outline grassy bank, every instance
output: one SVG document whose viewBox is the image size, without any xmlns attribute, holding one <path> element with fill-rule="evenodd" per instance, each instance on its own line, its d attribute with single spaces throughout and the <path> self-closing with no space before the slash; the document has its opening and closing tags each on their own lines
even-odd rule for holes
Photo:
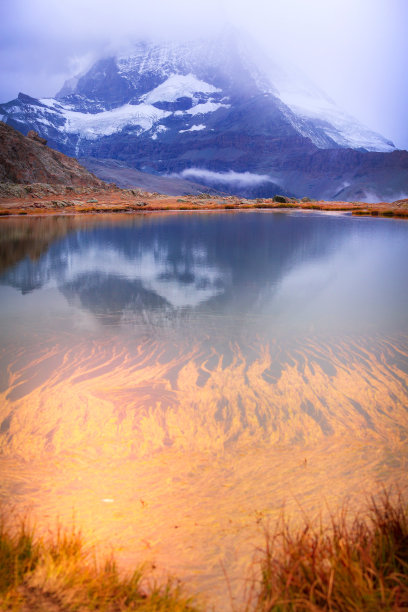
<svg viewBox="0 0 408 612">
<path fill-rule="evenodd" d="M 273 533 L 266 534 L 266 547 L 261 560 L 261 579 L 252 589 L 246 609 L 259 612 L 308 611 L 397 611 L 408 610 L 408 509 L 400 498 L 392 502 L 388 494 L 384 494 L 379 502 L 373 502 L 365 517 L 357 517 L 352 522 L 345 512 L 332 519 L 330 527 L 306 523 L 303 530 L 292 531 L 286 521 L 282 520 Z"/>
<path fill-rule="evenodd" d="M 332 611 L 397 611 L 408 610 L 408 509 L 400 497 L 392 501 L 389 495 L 384 494 L 379 502 L 373 502 L 364 516 L 351 520 L 345 511 L 334 518 L 329 526 L 306 524 L 303 529 L 291 529 L 287 521 L 282 518 L 273 531 L 267 531 L 259 565 L 260 573 L 252 583 L 245 603 L 234 607 L 235 612 Z M 51 612 L 97 610 L 117 612 L 124 610 L 193 612 L 204 608 L 199 601 L 187 596 L 176 581 L 158 585 L 147 580 L 141 568 L 127 576 L 119 572 L 114 560 L 109 558 L 99 565 L 90 553 L 85 550 L 80 534 L 75 531 L 68 533 L 58 529 L 53 538 L 47 540 L 36 537 L 26 520 L 16 525 L 8 524 L 3 520 L 0 526 L 0 607 L 5 610 L 40 611 Z"/>
<path fill-rule="evenodd" d="M 376 203 L 329 201 L 313 201 L 306 197 L 301 199 L 283 197 L 247 199 L 229 195 L 217 196 L 209 194 L 174 196 L 146 192 L 136 189 L 120 189 L 106 190 L 70 188 L 66 186 L 37 184 L 29 185 L 4 184 L 0 185 L 0 217 L 19 215 L 39 216 L 120 213 L 131 213 L 167 211 L 221 210 L 294 209 L 309 211 L 347 212 L 354 215 L 408 218 L 408 198 L 392 202 L 380 202 Z"/>
<path fill-rule="evenodd" d="M 92 554 L 86 551 L 80 535 L 77 531 L 68 532 L 58 529 L 53 538 L 47 540 L 35 537 L 34 531 L 29 527 L 27 521 L 22 520 L 17 527 L 7 524 L 3 519 L 0 526 L 0 609 L 27 612 L 56 612 L 96 610 L 114 612 L 129 610 L 138 610 L 142 612 L 193 612 L 199 609 L 193 599 L 185 594 L 177 581 L 168 581 L 160 585 L 146 578 L 143 568 L 136 569 L 133 573 L 126 576 L 120 573 L 113 558 L 107 558 L 99 565 Z"/>
</svg>

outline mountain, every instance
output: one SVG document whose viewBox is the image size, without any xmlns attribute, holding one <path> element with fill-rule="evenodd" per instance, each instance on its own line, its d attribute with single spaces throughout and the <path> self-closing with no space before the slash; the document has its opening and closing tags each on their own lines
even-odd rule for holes
<svg viewBox="0 0 408 612">
<path fill-rule="evenodd" d="M 408 153 L 395 150 L 392 142 L 365 127 L 339 109 L 327 96 L 300 74 L 288 73 L 235 31 L 227 31 L 222 35 L 186 43 L 176 42 L 156 44 L 138 41 L 128 53 L 100 59 L 87 72 L 68 81 L 54 98 L 35 99 L 20 93 L 17 99 L 0 106 L 2 120 L 25 133 L 32 128 L 47 138 L 51 145 L 67 154 L 83 158 L 114 159 L 132 168 L 155 174 L 173 174 L 243 195 L 250 190 L 252 195 L 282 192 L 292 195 L 330 198 L 347 196 L 361 199 L 374 193 L 381 197 L 397 196 L 408 191 Z M 109 163 L 104 161 L 105 177 Z"/>
<path fill-rule="evenodd" d="M 144 191 L 175 196 L 180 195 L 196 195 L 205 192 L 215 195 L 226 195 L 221 191 L 196 182 L 187 180 L 176 176 L 173 177 L 147 173 L 128 166 L 123 162 L 111 159 L 79 158 L 80 163 L 91 172 L 103 180 L 114 183 L 121 188 L 127 188 L 136 187 Z"/>
<path fill-rule="evenodd" d="M 69 186 L 78 186 L 97 187 L 103 189 L 107 187 L 105 183 L 80 165 L 78 161 L 48 147 L 45 140 L 38 136 L 37 132 L 29 132 L 28 136 L 23 135 L 13 128 L 0 121 L 0 182 L 23 183 L 40 183 L 61 184 Z"/>
</svg>

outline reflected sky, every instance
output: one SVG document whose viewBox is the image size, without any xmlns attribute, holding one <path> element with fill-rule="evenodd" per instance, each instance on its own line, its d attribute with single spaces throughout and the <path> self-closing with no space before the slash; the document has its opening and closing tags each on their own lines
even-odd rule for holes
<svg viewBox="0 0 408 612">
<path fill-rule="evenodd" d="M 62 310 L 61 317 L 73 318 L 79 309 L 103 321 L 127 327 L 141 316 L 158 326 L 165 315 L 166 325 L 183 317 L 185 326 L 194 323 L 199 330 L 204 331 L 205 315 L 222 316 L 223 324 L 241 319 L 242 324 L 254 326 L 259 333 L 284 333 L 292 329 L 306 333 L 315 332 L 350 333 L 407 328 L 408 284 L 404 262 L 408 259 L 407 223 L 392 220 L 358 219 L 343 215 L 324 215 L 297 213 L 249 212 L 251 213 L 175 214 L 115 220 L 97 220 L 92 227 L 69 229 L 66 236 L 49 237 L 44 252 L 34 258 L 22 252 L 20 261 L 4 270 L 0 278 L 3 316 L 15 312 L 16 304 L 23 299 L 28 306 L 31 294 L 47 291 L 46 304 Z M 3 250 L 16 248 L 15 225 L 3 223 L 1 230 Z M 19 221 L 30 225 L 30 240 L 35 247 L 36 238 L 41 241 L 42 219 Z M 5 291 L 5 286 L 18 289 L 18 295 Z M 59 295 L 65 298 L 66 304 L 62 307 Z"/>
</svg>

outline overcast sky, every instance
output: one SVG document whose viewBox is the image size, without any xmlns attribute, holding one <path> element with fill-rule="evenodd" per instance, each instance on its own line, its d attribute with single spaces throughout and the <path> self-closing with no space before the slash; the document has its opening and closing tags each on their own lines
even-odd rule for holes
<svg viewBox="0 0 408 612">
<path fill-rule="evenodd" d="M 188 38 L 202 34 L 219 24 L 230 23 L 253 36 L 272 53 L 295 64 L 336 101 L 340 107 L 353 115 L 369 127 L 392 139 L 399 148 L 408 148 L 408 0 L 103 0 L 0 0 L 0 101 L 5 102 L 16 97 L 19 91 L 38 97 L 52 96 L 59 90 L 65 79 L 85 69 L 99 56 L 122 49 L 133 39 L 164 37 Z"/>
</svg>

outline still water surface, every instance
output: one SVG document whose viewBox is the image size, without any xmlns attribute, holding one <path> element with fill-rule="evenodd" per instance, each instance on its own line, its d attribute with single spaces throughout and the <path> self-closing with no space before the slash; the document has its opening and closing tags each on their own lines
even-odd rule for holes
<svg viewBox="0 0 408 612">
<path fill-rule="evenodd" d="M 60 517 L 67 525 L 73 516 L 90 541 L 112 546 L 123 565 L 145 560 L 184 579 L 192 589 L 201 589 L 220 610 L 227 607 L 224 569 L 228 574 L 234 597 L 239 597 L 255 547 L 262 543 L 262 525 L 274 518 L 283 505 L 295 516 L 300 506 L 312 516 L 324 506 L 334 508 L 346 498 L 361 506 L 361 492 L 373 493 L 384 483 L 406 488 L 408 413 L 408 222 L 295 212 L 170 213 L 132 216 L 76 217 L 0 220 L 0 267 L 1 339 L 0 393 L 1 499 L 19 509 L 30 508 L 42 527 Z"/>
</svg>

